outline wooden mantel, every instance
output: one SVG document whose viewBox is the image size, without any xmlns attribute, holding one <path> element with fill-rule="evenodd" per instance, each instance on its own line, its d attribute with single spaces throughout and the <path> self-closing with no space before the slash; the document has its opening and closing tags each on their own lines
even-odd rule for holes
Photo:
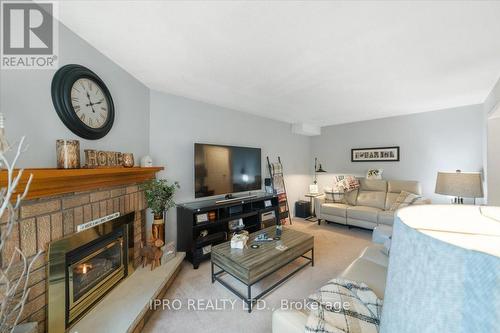
<svg viewBox="0 0 500 333">
<path fill-rule="evenodd" d="M 67 193 L 87 191 L 101 188 L 122 185 L 142 182 L 154 178 L 156 173 L 164 169 L 163 167 L 155 167 L 143 168 L 139 167 L 127 168 L 122 168 L 74 169 L 26 169 L 24 170 L 22 179 L 18 187 L 18 192 L 23 191 L 30 174 L 33 174 L 33 179 L 26 199 L 34 199 L 58 195 Z M 7 180 L 7 172 L 3 169 L 0 173 L 0 186 L 5 187 Z"/>
</svg>

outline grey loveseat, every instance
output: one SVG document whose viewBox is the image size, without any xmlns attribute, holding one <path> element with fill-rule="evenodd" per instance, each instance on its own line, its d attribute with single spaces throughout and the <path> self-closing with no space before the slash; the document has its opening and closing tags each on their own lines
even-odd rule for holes
<svg viewBox="0 0 500 333">
<path fill-rule="evenodd" d="M 356 190 L 344 194 L 343 202 L 328 202 L 324 195 L 319 197 L 315 198 L 315 211 L 318 218 L 318 225 L 322 220 L 369 229 L 373 229 L 378 225 L 387 225 L 392 226 L 394 221 L 395 212 L 390 210 L 392 205 L 402 191 L 408 192 L 421 195 L 421 187 L 419 181 L 391 180 L 371 180 L 360 178 L 360 187 Z M 424 199 L 420 199 L 415 204 L 427 204 L 431 201 Z"/>
</svg>

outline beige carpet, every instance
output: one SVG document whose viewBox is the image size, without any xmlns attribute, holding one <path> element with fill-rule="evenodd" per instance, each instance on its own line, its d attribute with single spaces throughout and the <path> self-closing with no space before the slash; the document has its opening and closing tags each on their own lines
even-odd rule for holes
<svg viewBox="0 0 500 333">
<path fill-rule="evenodd" d="M 314 235 L 315 241 L 315 267 L 308 266 L 296 274 L 268 295 L 264 297 L 265 309 L 252 311 L 249 315 L 244 309 L 242 301 L 219 283 L 212 284 L 210 277 L 210 263 L 206 262 L 200 265 L 199 270 L 194 270 L 191 264 L 185 261 L 181 271 L 165 296 L 170 300 L 179 299 L 170 306 L 182 306 L 179 310 L 158 310 L 153 314 L 143 332 L 149 333 L 156 332 L 188 332 L 192 333 L 205 332 L 271 332 L 271 317 L 273 309 L 280 308 L 281 300 L 302 300 L 327 281 L 340 273 L 361 253 L 362 249 L 370 243 L 371 231 L 359 229 L 352 229 L 334 224 L 323 224 L 319 226 L 315 223 L 305 221 L 301 219 L 294 219 L 294 224 L 290 227 Z M 255 296 L 262 286 L 269 286 L 294 267 L 289 267 L 281 270 L 276 274 L 260 282 L 252 292 Z M 230 277 L 226 280 L 239 288 L 244 294 L 246 289 L 242 284 L 238 284 L 235 279 Z M 200 306 L 193 303 L 195 299 L 201 300 Z M 198 309 L 204 308 L 209 310 L 193 310 L 193 305 Z M 230 306 L 230 301 L 235 302 L 234 309 Z M 227 306 L 223 308 L 224 302 Z"/>
</svg>

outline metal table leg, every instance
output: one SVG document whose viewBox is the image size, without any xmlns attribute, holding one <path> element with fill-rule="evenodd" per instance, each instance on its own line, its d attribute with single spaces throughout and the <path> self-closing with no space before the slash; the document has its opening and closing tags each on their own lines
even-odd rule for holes
<svg viewBox="0 0 500 333">
<path fill-rule="evenodd" d="M 253 301 L 252 303 L 251 292 L 251 285 L 248 285 L 247 290 L 248 296 L 247 301 L 248 299 L 247 305 L 248 303 L 248 313 L 251 313 L 252 309 Z"/>
<path fill-rule="evenodd" d="M 315 214 L 314 199 L 314 197 L 310 196 L 310 213 L 311 215 L 304 220 L 310 221 L 313 222 L 319 221 L 318 220 Z"/>
</svg>

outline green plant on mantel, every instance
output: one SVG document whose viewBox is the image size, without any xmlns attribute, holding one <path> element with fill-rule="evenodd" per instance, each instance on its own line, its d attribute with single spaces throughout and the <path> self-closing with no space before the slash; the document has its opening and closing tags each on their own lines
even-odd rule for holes
<svg viewBox="0 0 500 333">
<path fill-rule="evenodd" d="M 177 181 L 170 185 L 166 179 L 153 179 L 142 186 L 144 191 L 148 207 L 151 209 L 156 219 L 157 218 L 163 218 L 163 212 L 168 209 L 175 206 L 175 202 L 173 201 L 173 197 L 176 191 L 180 186 Z"/>
</svg>

